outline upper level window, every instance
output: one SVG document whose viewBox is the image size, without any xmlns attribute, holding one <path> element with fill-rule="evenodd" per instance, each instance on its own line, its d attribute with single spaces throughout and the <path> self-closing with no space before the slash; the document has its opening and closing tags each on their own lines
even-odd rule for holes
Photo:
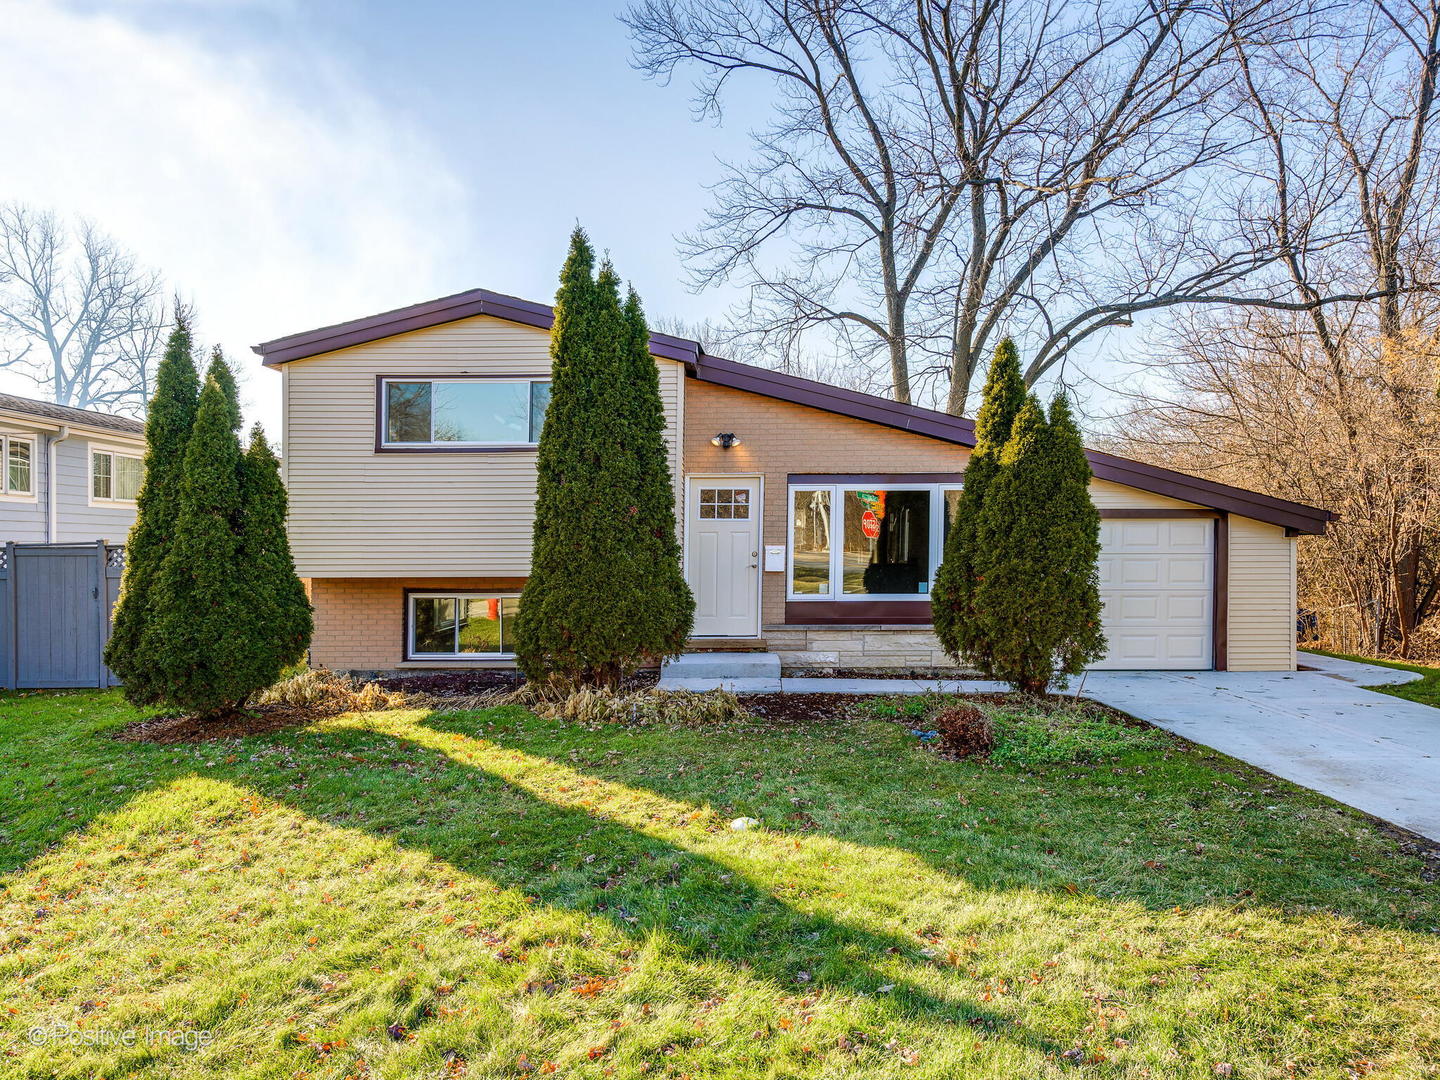
<svg viewBox="0 0 1440 1080">
<path fill-rule="evenodd" d="M 33 464 L 35 448 L 33 438 L 9 435 L 0 435 L 0 493 L 9 495 L 30 496 L 34 494 Z"/>
<path fill-rule="evenodd" d="M 92 454 L 92 479 L 91 492 L 93 500 L 133 502 L 137 499 L 143 475 L 143 461 L 141 457 L 105 450 L 94 450 Z"/>
<path fill-rule="evenodd" d="M 383 443 L 387 446 L 457 446 L 534 445 L 538 440 L 550 394 L 549 380 L 508 380 L 486 379 L 444 380 L 412 380 L 384 379 L 381 396 Z"/>
<path fill-rule="evenodd" d="M 943 540 L 958 498 L 958 485 L 906 484 L 867 487 L 846 485 L 797 485 L 790 490 L 789 596 L 793 599 L 807 599 L 926 598 L 929 593 L 943 553 Z"/>
</svg>

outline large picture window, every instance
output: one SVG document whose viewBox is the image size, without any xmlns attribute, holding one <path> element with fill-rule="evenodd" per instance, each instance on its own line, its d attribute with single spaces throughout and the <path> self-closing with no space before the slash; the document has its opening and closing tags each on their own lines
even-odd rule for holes
<svg viewBox="0 0 1440 1080">
<path fill-rule="evenodd" d="M 928 597 L 943 550 L 943 541 L 958 497 L 959 484 L 893 484 L 869 486 L 853 483 L 840 485 L 796 485 L 790 489 L 789 595 L 791 599 L 923 599 Z"/>
<path fill-rule="evenodd" d="M 131 502 L 137 500 L 143 476 L 143 458 L 136 456 L 128 455 L 112 451 L 97 450 L 92 452 L 92 481 L 91 492 L 93 500 Z"/>
<path fill-rule="evenodd" d="M 550 396 L 549 380 L 472 379 L 447 381 L 383 379 L 380 396 L 382 443 L 390 447 L 523 446 L 537 444 Z"/>
<path fill-rule="evenodd" d="M 518 611 L 519 597 L 466 593 L 416 593 L 409 596 L 407 618 L 407 651 L 410 658 L 475 658 L 508 656 L 513 654 L 511 622 Z"/>
<path fill-rule="evenodd" d="M 34 495 L 34 474 L 33 465 L 35 450 L 34 440 L 27 438 L 0 434 L 0 494 L 29 497 Z"/>
</svg>

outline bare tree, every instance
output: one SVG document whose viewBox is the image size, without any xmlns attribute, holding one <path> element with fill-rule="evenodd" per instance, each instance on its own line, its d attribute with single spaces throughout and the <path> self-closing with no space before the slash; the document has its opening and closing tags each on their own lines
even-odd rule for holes
<svg viewBox="0 0 1440 1080">
<path fill-rule="evenodd" d="M 1235 72 L 1234 42 L 1302 32 L 1303 6 L 1259 0 L 1206 4 L 1183 0 L 649 0 L 628 11 L 640 66 L 665 81 L 683 66 L 698 68 L 698 111 L 716 117 L 734 75 L 764 76 L 775 84 L 775 120 L 757 134 L 754 159 L 727 166 L 704 227 L 682 242 L 699 288 L 732 279 L 749 287 L 744 322 L 760 336 L 830 329 L 858 356 L 884 354 L 895 398 L 910 401 L 918 379 L 948 383 L 945 407 L 961 413 L 984 357 L 1004 332 L 1020 337 L 1033 357 L 1026 378 L 1036 379 L 1096 334 L 1132 324 L 1138 314 L 1193 304 L 1326 305 L 1336 297 L 1293 298 L 1273 268 L 1283 253 L 1272 235 L 1232 209 L 1265 185 L 1254 166 L 1251 131 L 1235 116 L 1244 103 L 1225 91 Z"/>
<path fill-rule="evenodd" d="M 0 333 L 14 344 L 0 366 L 28 374 L 59 404 L 139 414 L 144 411 L 166 320 L 159 276 L 138 266 L 135 257 L 86 221 L 67 232 L 52 214 L 17 204 L 0 206 Z"/>
<path fill-rule="evenodd" d="M 1175 348 L 1156 383 L 1140 399 L 1109 444 L 1119 452 L 1283 497 L 1329 508 L 1339 514 L 1323 535 L 1300 539 L 1298 572 L 1299 602 L 1314 621 L 1311 632 L 1320 643 L 1346 652 L 1404 656 L 1440 653 L 1440 634 L 1433 629 L 1440 606 L 1440 424 L 1435 375 L 1440 339 L 1409 329 L 1383 341 L 1378 335 L 1343 334 L 1332 347 L 1322 344 L 1305 312 L 1232 313 L 1206 312 L 1178 320 Z"/>
</svg>

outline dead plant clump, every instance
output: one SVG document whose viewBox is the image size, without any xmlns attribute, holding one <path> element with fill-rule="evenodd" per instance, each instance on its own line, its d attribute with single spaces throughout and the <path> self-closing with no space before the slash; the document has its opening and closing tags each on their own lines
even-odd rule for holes
<svg viewBox="0 0 1440 1080">
<path fill-rule="evenodd" d="M 528 683 L 494 703 L 521 706 L 538 716 L 588 726 L 610 723 L 650 724 L 655 723 L 700 726 L 731 723 L 748 718 L 748 713 L 734 694 L 724 690 L 713 690 L 702 692 L 647 689 L 614 691 L 589 687 L 564 689 Z"/>
<path fill-rule="evenodd" d="M 985 758 L 989 756 L 994 747 L 995 737 L 994 725 L 986 712 L 976 705 L 962 704 L 943 709 L 935 714 L 929 724 L 939 735 L 939 750 L 942 755 L 956 759 L 971 757 Z"/>
<path fill-rule="evenodd" d="M 261 693 L 253 702 L 258 707 L 281 706 L 312 711 L 318 715 L 332 715 L 347 712 L 361 712 L 400 708 L 412 703 L 403 692 L 385 689 L 375 682 L 361 682 L 352 677 L 321 669 L 309 669 L 281 680 Z"/>
</svg>

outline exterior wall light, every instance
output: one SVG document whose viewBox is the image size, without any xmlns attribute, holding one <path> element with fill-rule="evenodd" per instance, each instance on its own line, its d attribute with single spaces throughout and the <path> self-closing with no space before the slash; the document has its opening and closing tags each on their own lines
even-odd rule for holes
<svg viewBox="0 0 1440 1080">
<path fill-rule="evenodd" d="M 712 445 L 727 450 L 742 443 L 739 436 L 733 433 L 720 433 L 711 438 Z"/>
</svg>

